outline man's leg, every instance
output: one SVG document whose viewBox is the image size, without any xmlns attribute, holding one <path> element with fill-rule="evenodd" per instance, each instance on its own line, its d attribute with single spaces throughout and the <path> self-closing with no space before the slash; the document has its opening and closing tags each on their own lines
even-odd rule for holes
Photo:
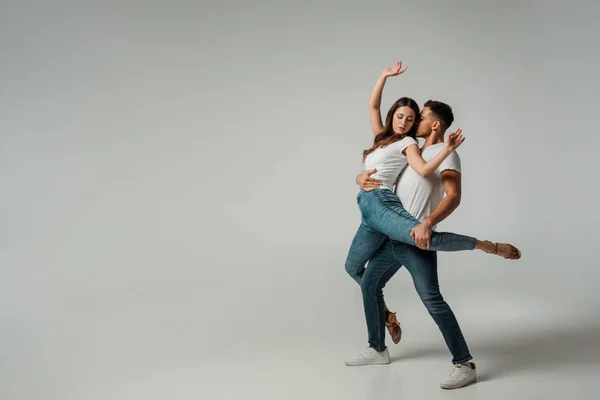
<svg viewBox="0 0 600 400">
<path fill-rule="evenodd" d="M 452 362 L 455 363 L 466 362 L 472 358 L 469 351 L 455 316 L 451 309 L 444 299 L 440 291 L 439 286 L 437 268 L 437 252 L 422 250 L 412 246 L 397 242 L 393 242 L 395 246 L 394 249 L 397 255 L 398 260 L 404 264 L 412 277 L 415 288 L 423 303 L 438 326 L 453 357 Z"/>
<path fill-rule="evenodd" d="M 438 326 L 453 357 L 452 361 L 455 367 L 449 378 L 442 383 L 442 387 L 448 389 L 466 386 L 476 380 L 475 365 L 469 361 L 472 357 L 453 311 L 443 298 L 439 288 L 437 268 L 437 253 L 423 250 L 397 242 L 392 242 L 397 259 L 403 263 L 413 278 L 414 285 L 423 303 Z"/>
<path fill-rule="evenodd" d="M 383 289 L 389 280 L 402 265 L 395 260 L 392 247 L 387 240 L 377 251 L 369 261 L 369 265 L 361 279 L 361 288 L 368 334 L 369 348 L 360 355 L 346 360 L 346 364 L 351 366 L 377 364 L 386 364 L 390 362 L 389 353 L 385 344 L 385 333 L 386 311 L 383 295 Z"/>
</svg>

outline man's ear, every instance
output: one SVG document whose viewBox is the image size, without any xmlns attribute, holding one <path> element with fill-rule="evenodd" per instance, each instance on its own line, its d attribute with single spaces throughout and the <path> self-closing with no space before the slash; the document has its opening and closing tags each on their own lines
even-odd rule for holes
<svg viewBox="0 0 600 400">
<path fill-rule="evenodd" d="M 439 130 L 441 128 L 441 124 L 440 121 L 434 121 L 432 125 L 432 130 Z"/>
</svg>

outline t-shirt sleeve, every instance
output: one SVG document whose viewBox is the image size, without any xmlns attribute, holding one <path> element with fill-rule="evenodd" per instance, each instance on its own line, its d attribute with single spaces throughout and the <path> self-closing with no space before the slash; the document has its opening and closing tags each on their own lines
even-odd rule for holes
<svg viewBox="0 0 600 400">
<path fill-rule="evenodd" d="M 398 142 L 400 151 L 402 152 L 408 147 L 413 144 L 418 144 L 416 140 L 414 138 L 410 137 L 407 136 Z"/>
<path fill-rule="evenodd" d="M 438 168 L 438 172 L 440 173 L 446 170 L 454 170 L 460 173 L 461 173 L 461 163 L 460 158 L 457 152 L 453 151 L 440 165 Z"/>
</svg>

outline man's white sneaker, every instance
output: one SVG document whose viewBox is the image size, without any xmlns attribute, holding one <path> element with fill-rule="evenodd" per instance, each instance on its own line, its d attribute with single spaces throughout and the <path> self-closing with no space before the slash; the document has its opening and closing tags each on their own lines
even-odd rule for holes
<svg viewBox="0 0 600 400">
<path fill-rule="evenodd" d="M 350 358 L 344 361 L 347 366 L 379 365 L 384 364 L 388 364 L 391 362 L 388 350 L 387 348 L 381 352 L 376 351 L 373 347 L 368 347 L 362 354 Z"/>
<path fill-rule="evenodd" d="M 474 363 L 470 362 L 467 364 L 455 364 L 453 369 L 448 378 L 441 382 L 441 388 L 446 389 L 454 389 L 463 387 L 475 382 L 477 381 L 476 374 L 476 367 Z"/>
</svg>

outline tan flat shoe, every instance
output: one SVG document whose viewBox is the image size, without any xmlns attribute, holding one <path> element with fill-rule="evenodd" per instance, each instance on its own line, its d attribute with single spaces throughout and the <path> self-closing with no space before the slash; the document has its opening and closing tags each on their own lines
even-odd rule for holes
<svg viewBox="0 0 600 400">
<path fill-rule="evenodd" d="M 514 246 L 510 244 L 505 243 L 501 243 L 495 242 L 497 243 L 493 243 L 494 247 L 494 251 L 492 252 L 487 252 L 489 253 L 500 256 L 506 259 L 520 259 L 521 257 L 521 253 L 519 249 L 518 249 Z M 508 252 L 502 252 L 505 254 L 499 254 L 499 245 L 508 246 Z"/>
<path fill-rule="evenodd" d="M 396 317 L 396 313 L 391 312 L 386 310 L 386 320 L 385 324 L 393 342 L 396 344 L 401 340 L 402 334 L 402 330 L 398 321 Z"/>
</svg>

